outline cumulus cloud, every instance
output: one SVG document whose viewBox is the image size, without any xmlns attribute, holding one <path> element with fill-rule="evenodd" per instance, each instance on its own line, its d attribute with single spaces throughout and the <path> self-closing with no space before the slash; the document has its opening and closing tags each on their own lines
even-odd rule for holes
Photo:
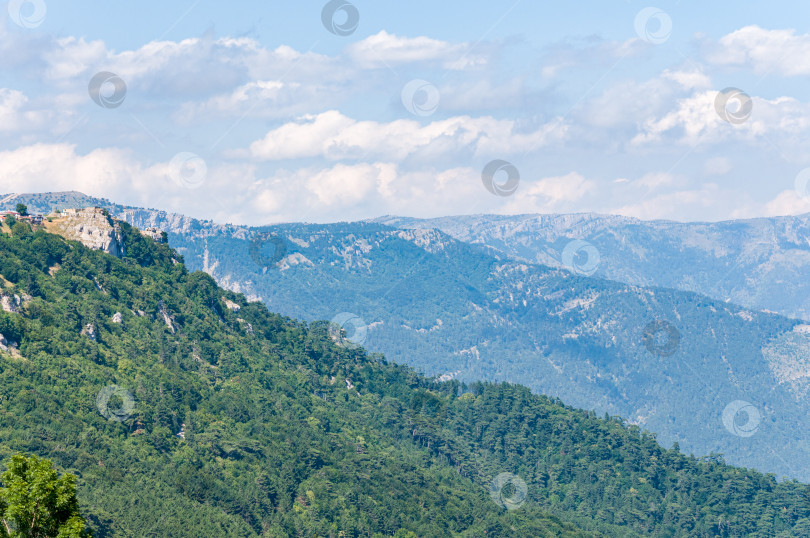
<svg viewBox="0 0 810 538">
<path fill-rule="evenodd" d="M 77 190 L 89 195 L 108 198 L 117 202 L 149 207 L 160 207 L 205 218 L 227 215 L 227 211 L 218 203 L 234 191 L 234 185 L 251 175 L 252 169 L 243 165 L 209 166 L 208 174 L 202 178 L 200 188 L 190 188 L 178 177 L 178 170 L 170 159 L 152 163 L 141 162 L 130 150 L 117 148 L 100 148 L 81 154 L 73 144 L 44 144 L 40 143 L 0 152 L 0 192 L 41 192 L 65 190 Z"/>
<path fill-rule="evenodd" d="M 795 190 L 785 190 L 778 194 L 776 197 L 765 204 L 764 211 L 759 212 L 760 215 L 771 216 L 798 215 L 799 214 L 810 213 L 810 196 L 802 196 Z"/>
<path fill-rule="evenodd" d="M 77 79 L 88 79 L 98 71 L 111 71 L 125 80 L 129 86 L 148 92 L 159 93 L 167 97 L 184 98 L 228 90 L 232 91 L 241 84 L 276 80 L 322 82 L 332 80 L 344 80 L 351 75 L 340 60 L 311 52 L 299 52 L 285 45 L 269 50 L 250 38 L 215 38 L 206 36 L 177 41 L 152 41 L 137 49 L 118 52 L 109 49 L 102 40 L 87 41 L 83 38 L 69 37 L 55 40 L 50 49 L 43 54 L 46 64 L 45 74 L 50 81 L 62 87 L 72 87 Z"/>
<path fill-rule="evenodd" d="M 6 88 L 0 88 L 0 131 L 8 131 L 29 130 L 42 127 L 43 123 L 49 115 L 47 111 L 43 110 L 33 110 L 29 109 L 28 104 L 29 99 L 22 92 Z"/>
<path fill-rule="evenodd" d="M 327 221 L 360 219 L 395 213 L 422 216 L 438 216 L 451 211 L 465 213 L 480 207 L 494 208 L 492 196 L 481 184 L 480 173 L 470 168 L 405 170 L 398 164 L 387 162 L 369 162 L 352 164 L 337 163 L 331 166 L 321 167 L 313 166 L 291 170 L 282 169 L 269 176 L 256 179 L 244 194 L 248 212 L 232 215 L 235 220 L 253 222 L 304 221 Z"/>
<path fill-rule="evenodd" d="M 498 120 L 491 117 L 475 118 L 461 116 L 432 122 L 424 125 L 414 120 L 398 120 L 390 122 L 358 121 L 333 110 L 315 115 L 308 115 L 272 130 L 263 138 L 250 144 L 249 155 L 257 160 L 276 160 L 317 157 L 333 160 L 352 159 L 367 159 L 402 160 L 424 151 L 432 153 L 450 153 L 468 149 L 475 156 L 524 152 L 535 150 L 565 137 L 565 127 L 559 120 L 545 124 L 534 130 L 522 133 L 517 122 L 510 120 Z"/>
<path fill-rule="evenodd" d="M 535 180 L 530 178 L 523 180 L 515 195 L 510 198 L 504 210 L 509 213 L 544 212 L 555 212 L 564 211 L 571 208 L 570 202 L 575 202 L 592 194 L 597 189 L 597 184 L 576 172 L 572 172 L 565 175 L 548 177 Z"/>
<path fill-rule="evenodd" d="M 210 121 L 215 118 L 238 118 L 249 114 L 251 118 L 287 118 L 304 114 L 310 110 L 315 102 L 325 107 L 330 104 L 337 105 L 346 92 L 339 87 L 316 84 L 303 84 L 298 82 L 274 80 L 250 82 L 239 86 L 230 92 L 219 94 L 202 101 L 190 101 L 183 103 L 173 117 L 178 123 L 185 125 Z"/>
<path fill-rule="evenodd" d="M 750 25 L 739 29 L 721 38 L 718 44 L 709 46 L 706 56 L 708 63 L 719 65 L 752 68 L 757 75 L 772 72 L 787 76 L 810 75 L 810 34 L 798 34 L 792 29 L 770 30 L 754 25 Z"/>
<path fill-rule="evenodd" d="M 671 141 L 690 146 L 700 145 L 705 148 L 712 144 L 741 142 L 751 146 L 758 145 L 771 151 L 776 147 L 782 148 L 783 156 L 801 160 L 803 152 L 801 148 L 807 141 L 810 124 L 810 103 L 804 103 L 789 97 L 766 99 L 756 96 L 751 96 L 753 104 L 750 117 L 738 124 L 730 124 L 722 119 L 714 106 L 719 93 L 716 89 L 695 92 L 683 98 L 677 99 L 669 110 L 662 114 L 650 117 L 642 123 L 630 144 L 637 146 L 652 146 Z"/>
<path fill-rule="evenodd" d="M 409 63 L 437 63 L 445 69 L 464 69 L 485 64 L 487 58 L 477 53 L 473 53 L 471 46 L 465 43 L 453 44 L 423 36 L 411 38 L 394 35 L 383 30 L 358 42 L 351 44 L 347 49 L 347 54 L 358 66 L 366 68 L 373 67 L 386 67 Z"/>
<path fill-rule="evenodd" d="M 755 94 L 752 117 L 738 126 L 723 122 L 715 111 L 716 74 L 730 67 L 793 75 L 810 74 L 810 36 L 790 30 L 768 30 L 748 25 L 705 47 L 702 59 L 677 64 L 656 64 L 651 72 L 626 60 L 653 61 L 652 46 L 637 39 L 614 43 L 591 37 L 548 45 L 529 56 L 523 43 L 502 45 L 461 43 L 381 31 L 327 55 L 283 45 L 271 49 L 253 38 L 204 35 L 177 41 L 157 40 L 131 50 L 114 50 L 104 41 L 80 37 L 56 38 L 18 32 L 0 44 L 9 53 L 0 63 L 26 85 L 0 89 L 0 140 L 11 149 L 0 153 L 0 182 L 6 191 L 76 189 L 139 205 L 153 205 L 206 217 L 256 223 L 283 220 L 338 220 L 397 213 L 427 216 L 464 212 L 615 211 L 642 217 L 697 218 L 729 216 L 747 207 L 754 213 L 802 212 L 804 200 L 762 181 L 745 192 L 735 192 L 736 185 L 765 169 L 769 158 L 806 166 L 810 127 L 810 103 L 772 91 L 767 98 Z M 211 147 L 205 188 L 190 190 L 171 180 L 171 150 Z M 441 94 L 439 109 L 430 117 L 412 117 L 400 105 L 401 88 L 410 77 L 432 80 Z M 525 173 L 514 197 L 492 196 L 481 184 L 481 167 L 492 159 L 513 160 Z M 102 69 L 120 75 L 129 87 L 125 104 L 116 110 L 98 108 L 87 96 L 88 79 Z M 216 153 L 223 127 L 239 141 L 228 143 L 242 148 Z M 547 177 L 530 177 L 529 166 L 542 160 L 556 170 Z M 524 69 L 516 73 L 507 54 L 517 51 Z M 695 185 L 684 178 L 707 178 L 720 184 Z M 756 161 L 763 167 L 738 165 Z M 69 140 L 70 144 L 43 142 Z"/>
</svg>

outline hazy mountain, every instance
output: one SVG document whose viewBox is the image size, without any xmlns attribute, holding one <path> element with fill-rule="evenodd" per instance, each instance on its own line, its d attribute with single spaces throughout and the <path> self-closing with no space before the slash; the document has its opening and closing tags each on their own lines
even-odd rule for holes
<svg viewBox="0 0 810 538">
<path fill-rule="evenodd" d="M 781 316 L 753 311 L 693 293 L 659 288 L 643 288 L 515 260 L 492 249 L 461 242 L 438 230 L 399 230 L 377 223 L 346 223 L 323 225 L 289 224 L 256 229 L 217 224 L 152 210 L 128 208 L 104 202 L 111 212 L 140 227 L 156 226 L 168 232 L 169 242 L 184 256 L 189 268 L 206 270 L 223 286 L 262 300 L 274 311 L 308 320 L 334 320 L 349 331 L 349 340 L 443 379 L 513 381 L 528 385 L 533 391 L 558 397 L 575 406 L 624 417 L 658 434 L 658 439 L 667 446 L 677 441 L 684 450 L 698 454 L 724 453 L 729 462 L 796 477 L 810 478 L 810 455 L 802 421 L 810 410 L 805 395 L 810 384 L 810 334 L 806 325 Z M 39 195 L 40 203 L 50 208 L 47 197 Z"/>
<path fill-rule="evenodd" d="M 5 298 L 0 315 L 0 407 L 0 457 L 21 450 L 54 460 L 58 468 L 77 474 L 80 507 L 100 536 L 365 536 L 405 538 L 428 536 L 700 536 L 801 536 L 810 530 L 807 486 L 722 464 L 717 456 L 695 459 L 657 445 L 653 436 L 611 418 L 602 419 L 512 385 L 440 383 L 366 353 L 323 322 L 310 325 L 268 312 L 264 306 L 221 288 L 206 273 L 190 273 L 172 249 L 99 211 L 55 218 L 34 232 L 23 222 L 0 227 L 0 295 Z M 439 257 L 464 255 L 466 246 L 432 232 L 414 236 L 388 228 L 359 227 L 371 265 L 418 244 Z M 84 247 L 105 248 L 94 232 L 114 229 L 122 247 L 109 253 Z M 309 268 L 300 250 L 283 257 Z M 303 242 L 304 226 L 283 233 Z M 76 236 L 71 223 L 78 218 L 85 233 Z M 320 246 L 304 252 L 314 257 L 325 248 Z M 562 277 L 575 288 L 582 284 L 576 278 Z"/>
<path fill-rule="evenodd" d="M 661 286 L 696 292 L 758 310 L 766 310 L 810 321 L 810 215 L 753 219 L 708 223 L 685 223 L 669 221 L 643 221 L 627 217 L 592 214 L 570 214 L 566 215 L 525 215 L 513 216 L 481 215 L 420 219 L 401 217 L 382 217 L 374 221 L 401 228 L 438 229 L 462 241 L 489 246 L 514 258 L 560 267 L 568 267 L 583 273 L 643 286 Z"/>
</svg>

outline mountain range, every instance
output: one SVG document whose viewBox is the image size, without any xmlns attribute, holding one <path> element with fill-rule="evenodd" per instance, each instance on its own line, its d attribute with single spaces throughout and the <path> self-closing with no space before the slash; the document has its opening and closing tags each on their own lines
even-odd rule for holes
<svg viewBox="0 0 810 538">
<path fill-rule="evenodd" d="M 560 398 L 570 405 L 622 417 L 654 433 L 662 444 L 700 455 L 721 454 L 732 463 L 805 480 L 810 479 L 810 449 L 804 431 L 810 373 L 810 327 L 799 320 L 738 305 L 727 298 L 663 287 L 655 279 L 707 282 L 701 264 L 711 264 L 711 253 L 745 250 L 744 232 L 719 251 L 727 230 L 757 230 L 751 222 L 692 225 L 684 225 L 595 216 L 459 217 L 426 221 L 389 217 L 370 222 L 323 224 L 287 224 L 253 228 L 221 224 L 148 209 L 128 207 L 74 193 L 5 196 L 4 204 L 27 203 L 33 210 L 96 205 L 140 228 L 162 228 L 189 268 L 207 272 L 224 287 L 265 303 L 272 311 L 309 321 L 330 320 L 347 333 L 343 345 L 364 347 L 441 380 L 520 382 L 538 393 Z M 799 218 L 792 224 L 783 226 L 795 236 L 775 238 L 771 252 L 802 251 Z M 660 259 L 642 252 L 650 236 L 668 242 Z M 716 257 L 712 271 L 718 273 L 744 255 Z M 649 287 L 618 278 L 630 266 Z M 617 264 L 610 260 L 624 258 L 615 252 L 635 253 L 635 263 Z M 799 290 L 803 284 L 797 272 L 792 280 Z M 550 259 L 538 264 L 539 250 Z"/>
<path fill-rule="evenodd" d="M 641 286 L 657 286 L 695 292 L 757 310 L 768 311 L 810 321 L 810 219 L 810 215 L 763 218 L 718 222 L 702 222 L 646 221 L 622 216 L 591 214 L 566 214 L 562 215 L 479 215 L 423 219 L 396 217 L 383 217 L 373 220 L 391 226 L 410 229 L 439 229 L 461 241 L 488 246 L 515 259 L 557 267 L 564 267 L 577 272 Z"/>
<path fill-rule="evenodd" d="M 810 487 L 726 464 L 715 453 L 697 459 L 659 445 L 652 434 L 617 417 L 600 417 L 510 383 L 465 383 L 432 379 L 359 348 L 356 336 L 325 322 L 307 323 L 269 312 L 265 305 L 218 286 L 208 274 L 188 271 L 182 256 L 163 241 L 163 236 L 116 220 L 105 209 L 54 214 L 40 226 L 7 220 L 0 227 L 0 380 L 0 458 L 21 451 L 49 458 L 59 469 L 76 475 L 80 507 L 98 536 L 364 536 L 406 538 L 426 536 L 779 536 L 803 536 L 810 532 Z M 466 258 L 466 246 L 438 232 L 413 237 L 378 225 L 347 225 L 368 242 L 373 264 L 420 243 L 432 270 L 447 257 L 458 259 L 458 270 L 478 257 Z M 311 252 L 290 239 L 268 241 L 281 251 L 267 252 L 248 241 L 248 256 L 274 263 L 263 274 L 283 273 L 284 260 L 299 259 L 298 267 L 310 267 L 302 258 L 326 250 L 314 238 Z M 555 270 L 527 269 L 552 283 L 564 282 L 578 293 L 591 281 Z M 646 345 L 662 356 L 676 357 L 672 345 L 647 338 Z M 308 227 L 279 230 L 279 236 L 301 239 Z M 788 325 L 782 318 L 768 315 L 759 321 Z M 732 329 L 740 317 L 722 318 Z"/>
</svg>

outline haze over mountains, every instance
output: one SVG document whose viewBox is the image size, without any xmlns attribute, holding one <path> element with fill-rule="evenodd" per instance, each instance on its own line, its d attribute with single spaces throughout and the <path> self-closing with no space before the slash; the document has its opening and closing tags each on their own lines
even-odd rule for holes
<svg viewBox="0 0 810 538">
<path fill-rule="evenodd" d="M 462 218 L 442 220 L 439 224 L 459 236 L 466 225 L 469 239 L 491 245 L 467 244 L 422 222 L 387 218 L 383 222 L 421 229 L 401 230 L 377 222 L 322 225 L 287 224 L 257 229 L 213 223 L 146 209 L 130 208 L 72 193 L 6 197 L 6 205 L 22 201 L 39 211 L 56 206 L 101 205 L 138 227 L 161 227 L 192 269 L 205 270 L 226 287 L 264 301 L 273 311 L 307 320 L 334 319 L 352 333 L 349 340 L 443 379 L 512 381 L 526 384 L 534 391 L 562 398 L 568 404 L 624 417 L 656 433 L 665 447 L 677 441 L 683 450 L 697 454 L 723 453 L 729 462 L 805 479 L 810 458 L 802 420 L 810 411 L 804 397 L 810 377 L 810 335 L 802 322 L 752 310 L 689 292 L 637 286 L 596 278 L 613 263 L 604 254 L 593 277 L 524 261 L 540 248 L 564 248 L 576 235 L 566 236 L 561 224 L 568 218 L 579 231 L 587 217 L 549 217 L 548 230 L 555 229 L 562 239 L 546 243 L 552 232 L 531 242 L 536 235 L 508 218 L 488 236 Z M 600 232 L 589 237 L 602 253 L 608 249 L 598 239 L 606 236 L 629 252 L 638 251 L 629 237 L 619 236 L 622 228 L 607 234 L 612 217 L 596 218 Z M 790 240 L 777 238 L 773 248 L 802 250 L 798 234 Z M 673 248 L 667 262 L 638 264 L 647 269 L 671 266 L 677 257 Z M 638 220 L 632 225 L 636 240 L 651 235 Z M 670 275 L 695 273 L 688 262 Z M 701 252 L 703 263 L 710 263 L 709 249 L 685 249 Z M 651 223 L 654 229 L 677 223 Z M 483 221 L 500 217 L 469 217 Z M 718 267 L 729 262 L 720 257 Z"/>
</svg>

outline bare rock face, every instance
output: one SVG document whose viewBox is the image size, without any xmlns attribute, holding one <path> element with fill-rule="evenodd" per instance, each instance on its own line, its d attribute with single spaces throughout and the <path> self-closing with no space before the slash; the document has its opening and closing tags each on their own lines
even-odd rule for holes
<svg viewBox="0 0 810 538">
<path fill-rule="evenodd" d="M 222 298 L 227 308 L 234 312 L 239 312 L 241 308 L 238 304 L 226 298 Z"/>
<path fill-rule="evenodd" d="M 7 340 L 7 338 L 2 334 L 0 334 L 0 351 L 6 352 L 11 354 L 14 356 L 19 356 L 18 348 L 19 344 L 16 342 Z"/>
<path fill-rule="evenodd" d="M 12 294 L 7 292 L 2 292 L 0 295 L 0 306 L 4 312 L 19 313 L 25 302 L 25 297 L 22 297 L 16 294 Z"/>
<path fill-rule="evenodd" d="M 98 207 L 81 209 L 65 209 L 60 216 L 47 225 L 48 231 L 59 234 L 68 239 L 78 241 L 89 248 L 106 252 L 120 258 L 126 254 L 123 238 L 119 223 L 110 217 L 106 211 Z"/>
<path fill-rule="evenodd" d="M 159 303 L 159 311 L 167 327 L 168 327 L 172 334 L 175 334 L 176 329 L 174 322 L 174 316 L 170 315 L 164 304 L 162 300 Z"/>
<path fill-rule="evenodd" d="M 97 337 L 94 325 L 92 324 L 87 324 L 82 331 L 81 334 L 86 336 L 92 340 L 95 341 L 97 340 Z"/>
<path fill-rule="evenodd" d="M 112 322 L 115 323 L 120 324 L 122 321 L 122 315 L 120 312 L 116 312 L 113 316 L 112 318 Z"/>
</svg>

